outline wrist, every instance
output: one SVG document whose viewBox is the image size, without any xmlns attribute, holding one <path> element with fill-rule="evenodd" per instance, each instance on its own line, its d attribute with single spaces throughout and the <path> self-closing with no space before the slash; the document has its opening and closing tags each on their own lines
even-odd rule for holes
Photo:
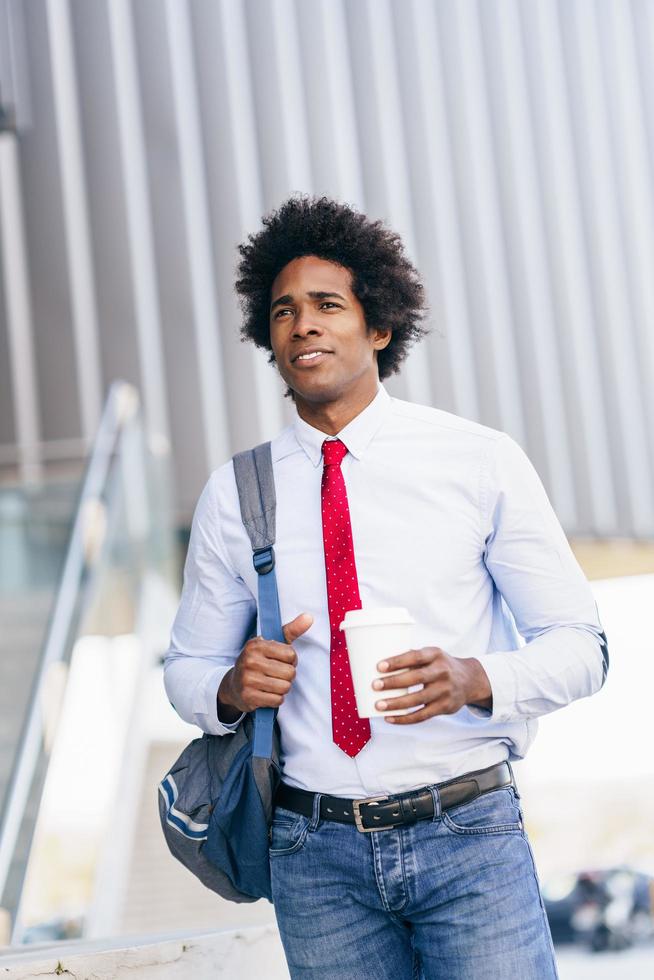
<svg viewBox="0 0 654 980">
<path fill-rule="evenodd" d="M 233 697 L 231 680 L 232 682 L 233 668 L 231 668 L 223 677 L 218 689 L 216 702 L 218 720 L 223 723 L 230 724 L 234 722 L 240 717 L 243 712 L 235 702 Z"/>
<path fill-rule="evenodd" d="M 492 689 L 487 675 L 479 660 L 475 658 L 466 658 L 465 662 L 467 674 L 466 697 L 466 705 L 482 708 L 492 711 L 493 703 Z"/>
</svg>

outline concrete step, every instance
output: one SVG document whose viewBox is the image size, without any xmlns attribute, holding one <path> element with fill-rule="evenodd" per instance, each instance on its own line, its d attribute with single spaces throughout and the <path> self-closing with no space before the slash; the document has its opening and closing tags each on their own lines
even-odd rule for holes
<svg viewBox="0 0 654 980">
<path fill-rule="evenodd" d="M 8 948 L 4 956 L 0 951 L 0 973 L 5 980 L 33 980 L 37 977 L 61 975 L 98 980 L 116 980 L 120 978 L 150 978 L 158 980 L 233 980 L 238 977 L 264 977 L 268 980 L 288 980 L 289 975 L 278 934 L 273 926 L 221 932 L 201 933 L 195 930 L 187 934 L 168 936 L 133 937 L 111 940 L 71 942 L 23 949 Z"/>
</svg>

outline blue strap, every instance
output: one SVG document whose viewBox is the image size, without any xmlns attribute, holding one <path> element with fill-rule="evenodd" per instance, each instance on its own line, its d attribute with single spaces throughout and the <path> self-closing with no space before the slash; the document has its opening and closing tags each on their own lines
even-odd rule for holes
<svg viewBox="0 0 654 980">
<path fill-rule="evenodd" d="M 275 519 L 276 501 L 270 441 L 252 449 L 233 456 L 234 468 L 242 519 L 253 550 L 253 563 L 258 575 L 258 609 L 261 634 L 265 639 L 284 642 L 274 564 Z M 254 713 L 254 732 L 252 750 L 253 757 L 272 759 L 273 733 L 277 709 L 271 708 L 258 708 Z"/>
<path fill-rule="evenodd" d="M 282 627 L 277 586 L 274 565 L 274 554 L 272 546 L 266 549 L 261 549 L 256 552 L 253 559 L 258 572 L 258 601 L 261 635 L 266 639 L 285 642 Z M 253 757 L 272 758 L 273 731 L 277 708 L 259 707 L 254 714 Z"/>
</svg>

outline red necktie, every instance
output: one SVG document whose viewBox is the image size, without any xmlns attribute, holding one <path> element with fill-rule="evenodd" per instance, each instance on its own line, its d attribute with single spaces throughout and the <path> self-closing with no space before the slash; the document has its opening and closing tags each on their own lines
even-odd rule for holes
<svg viewBox="0 0 654 980">
<path fill-rule="evenodd" d="M 333 741 L 350 757 L 354 757 L 370 739 L 371 733 L 369 721 L 358 717 L 344 632 L 339 627 L 347 610 L 361 608 L 346 488 L 340 466 L 348 450 L 340 440 L 325 440 L 322 447 L 324 462 L 321 497 L 323 534 L 329 615 L 331 631 L 330 668 Z"/>
</svg>

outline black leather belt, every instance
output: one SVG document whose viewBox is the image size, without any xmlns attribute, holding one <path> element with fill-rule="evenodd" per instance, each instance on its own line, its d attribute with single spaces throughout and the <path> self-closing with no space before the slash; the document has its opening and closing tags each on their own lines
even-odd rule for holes
<svg viewBox="0 0 654 980">
<path fill-rule="evenodd" d="M 345 823 L 354 823 L 360 832 L 368 832 L 412 824 L 421 819 L 433 818 L 435 810 L 432 789 L 425 787 L 400 795 L 374 797 L 358 800 L 321 795 L 320 804 L 320 818 Z M 470 801 L 485 793 L 506 786 L 515 785 L 511 768 L 508 762 L 503 762 L 481 770 L 472 772 L 435 785 L 441 805 L 441 812 Z M 280 783 L 274 803 L 287 809 L 309 817 L 313 816 L 314 801 L 317 794 Z"/>
</svg>

